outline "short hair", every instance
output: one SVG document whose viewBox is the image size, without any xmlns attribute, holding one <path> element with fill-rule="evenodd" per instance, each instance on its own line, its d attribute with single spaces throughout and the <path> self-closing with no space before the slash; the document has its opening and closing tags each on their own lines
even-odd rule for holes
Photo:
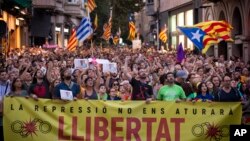
<svg viewBox="0 0 250 141">
<path fill-rule="evenodd" d="M 168 76 L 168 75 L 172 74 L 174 77 L 174 73 L 172 72 L 168 72 L 166 75 L 166 79 Z"/>
</svg>

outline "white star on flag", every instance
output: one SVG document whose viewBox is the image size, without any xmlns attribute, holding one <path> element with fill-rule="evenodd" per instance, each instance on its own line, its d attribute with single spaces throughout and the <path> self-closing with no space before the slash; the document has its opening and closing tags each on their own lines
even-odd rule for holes
<svg viewBox="0 0 250 141">
<path fill-rule="evenodd" d="M 200 41 L 200 37 L 201 39 L 202 34 L 199 34 L 199 30 L 198 29 L 195 33 L 191 32 L 191 33 L 193 36 L 192 35 L 192 40 L 196 39 L 199 43 Z"/>
</svg>

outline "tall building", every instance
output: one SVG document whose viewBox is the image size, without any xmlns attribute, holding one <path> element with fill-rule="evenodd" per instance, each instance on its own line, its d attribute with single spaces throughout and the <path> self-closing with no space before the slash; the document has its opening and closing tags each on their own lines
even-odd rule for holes
<svg viewBox="0 0 250 141">
<path fill-rule="evenodd" d="M 47 41 L 51 44 L 55 44 L 61 47 L 63 47 L 67 46 L 68 39 L 70 35 L 71 29 L 78 25 L 81 21 L 82 17 L 86 15 L 86 12 L 85 7 L 82 0 L 33 0 L 33 16 L 31 20 L 31 33 L 30 35 L 32 44 L 39 45 L 43 44 Z"/>
<path fill-rule="evenodd" d="M 154 44 L 155 40 L 154 35 L 151 33 L 156 33 L 155 26 L 155 20 L 153 16 L 150 16 L 150 14 L 156 10 L 152 9 L 149 9 L 150 6 L 154 6 L 152 2 L 149 2 L 145 0 L 146 1 L 144 1 L 146 5 L 140 12 L 136 13 L 135 14 L 135 21 L 137 32 L 141 33 L 140 34 L 143 38 L 146 43 Z"/>
<path fill-rule="evenodd" d="M 220 44 L 213 47 L 209 50 L 209 54 L 214 54 L 215 56 L 224 55 L 228 60 L 230 56 L 235 56 L 243 58 L 245 62 L 250 60 L 250 1 L 248 0 L 209 0 L 205 3 L 203 3 L 203 7 L 207 7 L 203 10 L 203 19 L 204 21 L 211 20 L 224 20 L 229 22 L 233 27 L 233 29 L 231 35 L 235 42 L 231 43 L 221 42 Z"/>
<path fill-rule="evenodd" d="M 0 40 L 1 40 L 0 44 L 2 53 L 7 52 L 13 48 L 19 48 L 23 46 L 24 45 L 28 44 L 28 39 L 26 38 L 28 35 L 28 24 L 26 21 L 31 15 L 29 14 L 29 10 L 32 4 L 32 0 L 1 0 L 0 3 L 0 17 L 1 23 L 5 23 L 1 25 L 1 35 L 2 33 Z"/>
<path fill-rule="evenodd" d="M 152 21 L 148 22 L 149 26 L 154 29 L 150 31 L 153 31 L 157 30 L 157 20 L 158 22 L 159 30 L 166 24 L 168 28 L 168 47 L 174 49 L 181 41 L 183 44 L 185 49 L 194 49 L 193 43 L 177 30 L 177 26 L 188 26 L 202 21 L 215 20 L 225 20 L 230 23 L 233 27 L 232 34 L 234 41 L 233 43 L 227 43 L 222 41 L 220 44 L 213 46 L 208 50 L 207 55 L 213 55 L 217 57 L 220 55 L 224 55 L 228 60 L 230 56 L 242 57 L 246 61 L 250 60 L 250 1 L 248 0 L 147 0 L 145 8 L 147 12 L 145 16 L 148 16 L 152 18 Z M 138 25 L 141 24 L 146 24 L 139 21 L 136 21 Z M 150 34 L 155 34 L 154 31 Z"/>
</svg>

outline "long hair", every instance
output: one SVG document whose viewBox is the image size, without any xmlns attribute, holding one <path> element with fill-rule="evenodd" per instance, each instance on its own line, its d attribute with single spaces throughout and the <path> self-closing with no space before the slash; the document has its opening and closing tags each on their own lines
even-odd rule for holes
<svg viewBox="0 0 250 141">
<path fill-rule="evenodd" d="M 204 85 L 208 88 L 207 89 L 206 93 L 209 93 L 208 87 L 206 86 L 205 82 L 202 82 L 198 85 L 197 94 L 201 94 L 202 92 L 202 85 Z"/>
<path fill-rule="evenodd" d="M 11 85 L 11 91 L 13 92 L 17 91 L 16 90 L 15 86 L 14 86 L 17 80 L 17 79 L 21 79 L 19 78 L 14 78 L 14 79 Z M 25 86 L 23 82 L 21 80 L 22 86 L 21 84 L 21 89 L 24 90 L 25 88 Z"/>
<path fill-rule="evenodd" d="M 37 73 L 39 70 L 37 70 L 34 75 L 33 77 L 32 84 L 36 84 L 37 82 L 37 77 L 36 79 Z M 49 82 L 46 76 L 47 75 L 47 71 L 45 75 L 44 73 L 43 81 L 48 82 Z M 40 69 L 40 71 L 41 71 L 41 70 Z"/>
</svg>

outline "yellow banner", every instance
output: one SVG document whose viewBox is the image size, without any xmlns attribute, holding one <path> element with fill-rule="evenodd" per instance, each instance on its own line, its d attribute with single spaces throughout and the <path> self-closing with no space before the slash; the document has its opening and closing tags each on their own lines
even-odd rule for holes
<svg viewBox="0 0 250 141">
<path fill-rule="evenodd" d="M 200 103 L 180 102 L 182 103 L 156 101 L 146 105 L 144 101 L 115 102 L 109 101 L 88 101 L 82 100 L 67 102 L 57 100 L 41 99 L 37 101 L 20 97 L 16 98 L 8 97 L 4 99 L 4 135 L 6 141 L 105 141 L 127 141 L 131 140 L 144 141 L 191 141 L 218 140 L 225 141 L 229 140 L 229 124 L 241 124 L 241 119 L 242 111 L 240 103 Z"/>
</svg>

